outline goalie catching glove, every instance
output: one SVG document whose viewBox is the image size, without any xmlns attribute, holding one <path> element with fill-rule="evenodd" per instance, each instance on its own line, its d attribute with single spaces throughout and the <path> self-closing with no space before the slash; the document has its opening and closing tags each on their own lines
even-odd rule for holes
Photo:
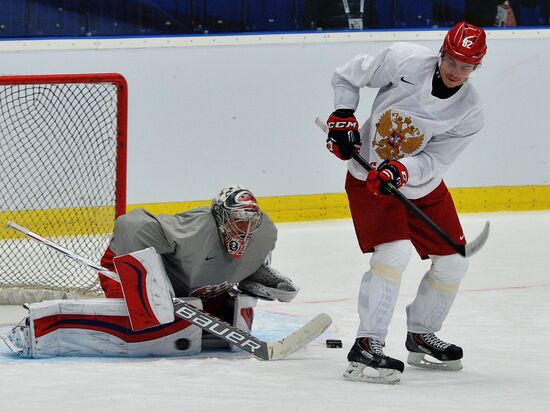
<svg viewBox="0 0 550 412">
<path fill-rule="evenodd" d="M 367 180 L 367 189 L 376 195 L 381 195 L 379 194 L 387 195 L 391 194 L 391 190 L 387 184 L 390 183 L 397 189 L 407 183 L 408 179 L 408 170 L 403 164 L 396 160 L 384 160 L 376 170 L 371 170 L 368 175 Z"/>
<path fill-rule="evenodd" d="M 327 141 L 327 147 L 334 155 L 343 160 L 347 160 L 351 158 L 353 152 L 359 152 L 361 145 L 360 135 L 358 129 L 358 122 L 354 115 L 354 111 L 350 109 L 338 109 L 330 115 L 327 121 L 327 125 L 329 129 Z"/>
<path fill-rule="evenodd" d="M 276 300 L 283 302 L 289 302 L 294 299 L 300 289 L 288 278 L 284 276 L 277 270 L 263 264 L 255 273 L 238 283 L 238 287 L 242 292 L 258 298 L 271 301 Z"/>
</svg>

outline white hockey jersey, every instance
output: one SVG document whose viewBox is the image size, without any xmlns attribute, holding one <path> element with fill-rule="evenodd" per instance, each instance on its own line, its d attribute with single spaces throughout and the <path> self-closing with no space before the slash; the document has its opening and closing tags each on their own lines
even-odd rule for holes
<svg viewBox="0 0 550 412">
<path fill-rule="evenodd" d="M 408 198 L 415 199 L 427 195 L 439 185 L 446 170 L 483 126 L 484 118 L 479 95 L 468 81 L 454 94 L 443 100 L 432 95 L 432 82 L 439 55 L 430 49 L 410 43 L 396 43 L 373 56 L 361 54 L 337 69 L 331 82 L 335 92 L 335 109 L 357 109 L 361 87 L 380 88 L 374 101 L 369 118 L 360 129 L 362 144 L 360 153 L 374 168 L 385 159 L 399 159 L 409 170 L 409 181 L 399 190 Z M 368 173 L 355 160 L 349 160 L 348 165 L 349 172 L 357 179 L 366 180 Z"/>
</svg>

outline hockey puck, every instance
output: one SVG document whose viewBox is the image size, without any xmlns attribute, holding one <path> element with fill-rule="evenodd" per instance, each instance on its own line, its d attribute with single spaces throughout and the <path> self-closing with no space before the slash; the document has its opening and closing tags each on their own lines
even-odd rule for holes
<svg viewBox="0 0 550 412">
<path fill-rule="evenodd" d="M 190 346 L 190 340 L 188 339 L 182 338 L 175 341 L 175 348 L 182 351 L 185 350 L 187 350 Z"/>
<path fill-rule="evenodd" d="M 337 339 L 328 339 L 327 338 L 326 343 L 327 348 L 342 348 L 342 341 Z"/>
</svg>

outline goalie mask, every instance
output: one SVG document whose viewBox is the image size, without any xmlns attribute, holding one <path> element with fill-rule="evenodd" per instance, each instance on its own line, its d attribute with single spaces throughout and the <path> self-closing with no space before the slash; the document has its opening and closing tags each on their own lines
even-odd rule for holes
<svg viewBox="0 0 550 412">
<path fill-rule="evenodd" d="M 223 189 L 212 201 L 212 212 L 216 221 L 222 242 L 230 255 L 236 258 L 240 258 L 245 253 L 247 245 L 253 233 L 257 230 L 261 223 L 262 215 L 255 197 L 248 189 L 238 185 L 233 185 Z"/>
</svg>

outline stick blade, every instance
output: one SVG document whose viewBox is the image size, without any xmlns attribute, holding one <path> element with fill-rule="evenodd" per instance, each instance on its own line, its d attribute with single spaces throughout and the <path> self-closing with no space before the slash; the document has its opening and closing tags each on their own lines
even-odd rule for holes
<svg viewBox="0 0 550 412">
<path fill-rule="evenodd" d="M 469 257 L 473 255 L 483 248 L 488 238 L 490 229 L 490 224 L 488 220 L 479 236 L 471 242 L 468 242 L 465 246 L 465 252 L 464 256 Z"/>
<path fill-rule="evenodd" d="M 284 358 L 305 346 L 323 333 L 332 323 L 332 319 L 326 313 L 321 313 L 311 320 L 305 325 L 296 331 L 284 338 L 278 341 L 268 343 L 269 360 L 275 360 Z"/>
</svg>

